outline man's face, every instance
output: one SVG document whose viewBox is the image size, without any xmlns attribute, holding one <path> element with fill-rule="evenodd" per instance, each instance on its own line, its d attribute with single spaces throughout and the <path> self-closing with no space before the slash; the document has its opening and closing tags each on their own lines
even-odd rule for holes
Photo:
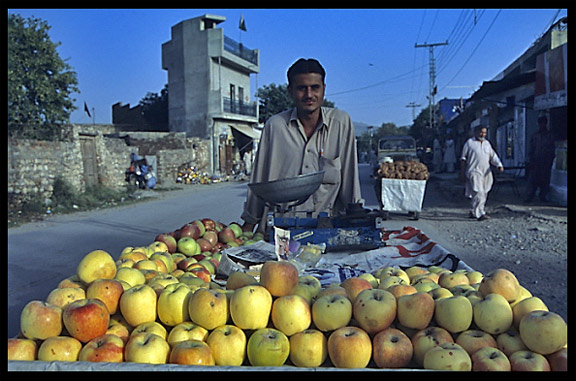
<svg viewBox="0 0 576 381">
<path fill-rule="evenodd" d="M 477 139 L 480 140 L 484 140 L 486 138 L 487 134 L 487 129 L 485 128 L 481 128 L 481 129 L 477 131 L 476 136 Z"/>
<path fill-rule="evenodd" d="M 322 76 L 317 73 L 308 73 L 304 74 L 298 74 L 293 79 L 293 83 L 288 88 L 291 96 L 297 109 L 299 114 L 310 114 L 317 110 L 322 106 L 325 90 L 325 85 L 322 80 Z"/>
</svg>

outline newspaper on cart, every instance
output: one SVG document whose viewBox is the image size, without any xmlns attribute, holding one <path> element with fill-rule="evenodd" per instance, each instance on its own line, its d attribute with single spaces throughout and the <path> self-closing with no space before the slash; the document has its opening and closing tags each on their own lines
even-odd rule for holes
<svg viewBox="0 0 576 381">
<path fill-rule="evenodd" d="M 335 283 L 340 283 L 348 278 L 357 276 L 367 272 L 371 273 L 383 267 L 392 266 L 403 268 L 414 266 L 439 266 L 447 268 L 453 271 L 457 269 L 473 270 L 469 266 L 447 250 L 432 240 L 422 230 L 412 227 L 404 227 L 403 229 L 383 232 L 383 239 L 386 243 L 385 247 L 367 251 L 357 252 L 331 252 L 322 254 L 320 261 L 312 268 L 299 267 L 300 274 L 308 274 L 317 277 L 320 281 L 323 287 Z M 233 271 L 242 271 L 255 274 L 266 260 L 279 260 L 274 244 L 261 241 L 252 245 L 225 249 L 217 272 L 228 277 Z"/>
</svg>

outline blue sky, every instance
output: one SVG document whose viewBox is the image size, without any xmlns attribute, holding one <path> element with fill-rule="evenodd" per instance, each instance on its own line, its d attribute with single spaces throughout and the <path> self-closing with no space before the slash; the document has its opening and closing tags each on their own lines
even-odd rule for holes
<svg viewBox="0 0 576 381">
<path fill-rule="evenodd" d="M 415 48 L 415 44 L 435 43 L 448 41 L 448 45 L 435 48 L 438 93 L 435 99 L 469 97 L 485 81 L 491 80 L 523 53 L 556 20 L 568 14 L 565 9 L 283 9 L 10 9 L 8 13 L 17 13 L 25 17 L 33 16 L 45 20 L 51 27 L 49 33 L 53 42 L 60 42 L 59 53 L 77 73 L 81 94 L 75 94 L 77 108 L 70 120 L 75 123 L 92 123 L 83 109 L 84 102 L 95 111 L 95 123 L 111 123 L 112 105 L 118 102 L 135 106 L 149 92 L 158 93 L 167 82 L 167 72 L 161 68 L 161 44 L 170 40 L 170 28 L 181 21 L 208 13 L 225 16 L 227 20 L 218 26 L 224 29 L 224 34 L 260 52 L 260 73 L 252 79 L 251 98 L 258 87 L 272 83 L 286 83 L 286 70 L 299 57 L 316 57 L 326 69 L 326 97 L 351 115 L 353 121 L 379 126 L 383 123 L 392 122 L 399 126 L 411 124 L 413 109 L 405 106 L 413 102 L 422 106 L 415 109 L 416 113 L 428 105 L 429 77 L 429 49 Z M 240 31 L 238 25 L 242 14 L 248 31 Z"/>
</svg>

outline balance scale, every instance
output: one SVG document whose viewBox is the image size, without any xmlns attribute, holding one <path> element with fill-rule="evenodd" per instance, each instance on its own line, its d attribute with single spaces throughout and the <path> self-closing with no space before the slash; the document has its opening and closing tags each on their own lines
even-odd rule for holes
<svg viewBox="0 0 576 381">
<path fill-rule="evenodd" d="M 345 211 L 335 216 L 329 216 L 324 211 L 316 217 L 312 217 L 312 212 L 299 212 L 304 216 L 286 217 L 282 216 L 299 205 L 303 204 L 319 187 L 323 179 L 324 171 L 301 175 L 295 177 L 265 182 L 248 184 L 251 190 L 271 208 L 267 216 L 267 230 L 270 238 L 270 242 L 274 242 L 274 228 L 277 227 L 289 231 L 291 240 L 297 241 L 301 244 L 326 244 L 326 252 L 335 251 L 363 251 L 370 250 L 385 246 L 381 234 L 385 217 L 382 211 L 365 209 L 361 204 L 349 204 Z"/>
</svg>

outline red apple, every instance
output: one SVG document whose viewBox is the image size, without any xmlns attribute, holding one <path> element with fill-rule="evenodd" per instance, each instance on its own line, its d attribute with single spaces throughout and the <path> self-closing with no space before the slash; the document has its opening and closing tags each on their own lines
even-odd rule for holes
<svg viewBox="0 0 576 381">
<path fill-rule="evenodd" d="M 109 323 L 110 315 L 105 303 L 98 299 L 89 298 L 73 302 L 65 307 L 62 313 L 62 317 L 64 325 L 71 336 L 79 340 L 80 342 L 85 343 L 93 339 L 106 333 Z"/>
<path fill-rule="evenodd" d="M 211 275 L 209 271 L 203 266 L 201 264 L 195 263 L 189 266 L 185 271 L 190 273 L 206 282 L 210 282 L 211 280 Z"/>
<path fill-rule="evenodd" d="M 118 308 L 119 301 L 124 289 L 120 281 L 112 279 L 98 279 L 90 283 L 86 291 L 86 298 L 95 298 L 101 300 L 106 306 L 110 314 L 115 314 Z"/>
<path fill-rule="evenodd" d="M 236 237 L 234 232 L 231 228 L 227 227 L 221 230 L 218 234 L 219 241 L 223 243 L 228 244 L 235 241 Z"/>
<path fill-rule="evenodd" d="M 348 297 L 353 304 L 356 298 L 356 297 L 360 292 L 364 290 L 373 288 L 369 281 L 365 279 L 360 278 L 356 277 L 352 277 L 344 280 L 340 285 L 346 290 Z"/>
<path fill-rule="evenodd" d="M 357 327 L 350 326 L 346 326 L 333 331 L 329 336 L 327 345 L 329 357 L 336 368 L 365 368 L 368 364 L 371 358 L 372 350 L 372 344 L 369 335 L 363 330 Z"/>
<path fill-rule="evenodd" d="M 400 330 L 393 328 L 388 328 L 377 333 L 373 339 L 373 357 L 374 361 L 379 368 L 406 368 L 412 359 L 413 353 L 413 347 L 410 338 Z"/>
<path fill-rule="evenodd" d="M 124 358 L 124 342 L 122 338 L 114 334 L 104 334 L 93 339 L 86 343 L 80 351 L 78 358 L 79 361 L 102 362 L 123 362 Z"/>
<path fill-rule="evenodd" d="M 201 252 L 208 252 L 212 250 L 213 246 L 211 243 L 211 242 L 204 238 L 199 238 L 197 241 L 197 243 L 200 247 Z"/>
<path fill-rule="evenodd" d="M 265 287 L 269 291 L 271 295 L 277 297 L 291 294 L 298 284 L 299 276 L 297 268 L 289 262 L 281 261 L 266 261 L 263 265 L 260 271 L 260 284 Z"/>
<path fill-rule="evenodd" d="M 198 227 L 200 232 L 199 238 L 203 236 L 206 230 L 204 225 L 201 220 L 195 220 L 193 221 L 192 221 L 188 224 L 194 225 Z"/>
<path fill-rule="evenodd" d="M 163 233 L 165 234 L 160 234 L 155 237 L 155 241 L 162 242 L 164 242 L 168 248 L 168 252 L 172 254 L 176 252 L 177 250 L 177 241 L 174 237 L 174 236 L 167 233 Z"/>
<path fill-rule="evenodd" d="M 217 233 L 213 230 L 207 230 L 202 238 L 203 238 L 209 241 L 213 248 L 218 242 L 218 233 Z"/>
<path fill-rule="evenodd" d="M 188 223 L 180 228 L 179 232 L 180 234 L 180 239 L 184 238 L 185 237 L 190 237 L 194 239 L 195 240 L 201 237 L 202 232 L 200 228 L 197 224 Z"/>
<path fill-rule="evenodd" d="M 483 347 L 471 355 L 472 365 L 472 371 L 511 371 L 511 366 L 510 361 L 504 353 L 498 349 L 493 347 Z"/>
<path fill-rule="evenodd" d="M 486 332 L 478 330 L 466 330 L 459 334 L 455 342 L 465 349 L 471 357 L 476 351 L 482 348 L 486 347 L 499 348 L 495 338 L 493 336 Z"/>
<path fill-rule="evenodd" d="M 204 341 L 196 340 L 185 340 L 187 341 L 182 341 L 175 344 L 170 352 L 169 363 L 189 365 L 216 365 L 210 347 Z"/>
<path fill-rule="evenodd" d="M 511 366 L 511 371 L 550 371 L 551 369 L 547 359 L 543 355 L 530 351 L 526 350 L 524 351 L 518 351 L 512 354 L 509 359 Z"/>
<path fill-rule="evenodd" d="M 565 347 L 553 353 L 545 356 L 549 362 L 552 371 L 567 371 L 567 348 Z"/>
<path fill-rule="evenodd" d="M 206 232 L 216 230 L 216 225 L 215 221 L 209 218 L 204 218 L 200 220 L 203 224 L 205 228 Z"/>
</svg>

